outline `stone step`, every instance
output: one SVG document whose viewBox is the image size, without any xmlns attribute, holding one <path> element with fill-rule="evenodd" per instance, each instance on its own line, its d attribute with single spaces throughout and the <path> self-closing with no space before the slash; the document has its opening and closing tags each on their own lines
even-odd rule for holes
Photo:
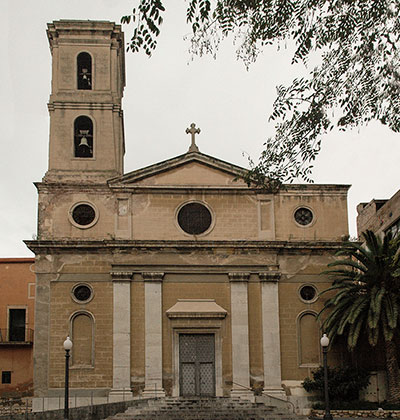
<svg viewBox="0 0 400 420">
<path fill-rule="evenodd" d="M 300 416 L 293 415 L 263 404 L 232 398 L 221 397 L 213 398 L 174 398 L 168 397 L 163 399 L 151 399 L 144 401 L 138 406 L 128 408 L 125 413 L 120 413 L 109 418 L 106 420 L 301 420 Z"/>
</svg>

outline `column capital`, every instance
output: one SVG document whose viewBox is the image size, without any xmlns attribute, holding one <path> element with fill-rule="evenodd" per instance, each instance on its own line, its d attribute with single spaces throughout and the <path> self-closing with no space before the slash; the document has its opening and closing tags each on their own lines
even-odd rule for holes
<svg viewBox="0 0 400 420">
<path fill-rule="evenodd" d="M 232 282 L 248 282 L 250 277 L 250 273 L 248 272 L 230 272 L 229 274 L 228 272 L 229 281 Z"/>
<path fill-rule="evenodd" d="M 164 273 L 162 272 L 142 272 L 142 277 L 145 282 L 162 282 L 164 275 Z"/>
<path fill-rule="evenodd" d="M 131 272 L 127 272 L 111 271 L 112 282 L 113 281 L 131 281 L 132 279 L 133 273 Z"/>
<path fill-rule="evenodd" d="M 266 272 L 261 272 L 258 274 L 261 282 L 271 282 L 275 283 L 279 281 L 281 277 L 281 273 L 276 271 L 270 271 Z"/>
</svg>

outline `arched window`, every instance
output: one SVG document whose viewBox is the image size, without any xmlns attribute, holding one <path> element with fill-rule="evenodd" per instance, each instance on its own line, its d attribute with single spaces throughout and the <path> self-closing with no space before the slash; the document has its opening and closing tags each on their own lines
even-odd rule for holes
<svg viewBox="0 0 400 420">
<path fill-rule="evenodd" d="M 78 89 L 87 90 L 92 90 L 92 63 L 91 56 L 85 52 L 81 52 L 77 57 L 77 85 Z"/>
<path fill-rule="evenodd" d="M 319 325 L 316 318 L 317 314 L 313 312 L 304 312 L 298 316 L 298 346 L 299 362 L 300 366 L 309 367 L 315 367 L 319 365 L 320 359 L 319 329 Z"/>
<path fill-rule="evenodd" d="M 93 125 L 92 121 L 89 117 L 85 116 L 81 116 L 76 118 L 74 124 L 74 156 L 80 158 L 89 158 L 93 157 Z"/>
<path fill-rule="evenodd" d="M 93 366 L 93 345 L 94 337 L 93 318 L 88 312 L 78 312 L 73 317 L 71 321 L 72 323 L 72 339 L 73 343 L 72 354 L 72 364 L 75 366 Z"/>
</svg>

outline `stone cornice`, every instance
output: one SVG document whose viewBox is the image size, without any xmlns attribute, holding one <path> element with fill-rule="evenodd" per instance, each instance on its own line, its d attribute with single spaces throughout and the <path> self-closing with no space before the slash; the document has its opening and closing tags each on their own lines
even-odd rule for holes
<svg viewBox="0 0 400 420">
<path fill-rule="evenodd" d="M 232 282 L 248 282 L 250 277 L 250 272 L 230 272 L 228 273 L 229 281 Z"/>
<path fill-rule="evenodd" d="M 142 272 L 142 277 L 145 283 L 146 282 L 162 282 L 164 275 L 164 273 L 162 272 Z"/>
<path fill-rule="evenodd" d="M 110 110 L 116 112 L 121 112 L 121 107 L 120 103 L 104 102 L 103 103 L 97 102 L 67 102 L 65 101 L 61 102 L 56 101 L 48 103 L 48 110 L 53 111 L 56 109 L 77 109 L 90 110 Z"/>
<path fill-rule="evenodd" d="M 300 251 L 319 252 L 337 250 L 343 247 L 344 241 L 238 241 L 205 241 L 183 240 L 179 241 L 165 240 L 90 240 L 73 240 L 69 239 L 49 240 L 42 240 L 25 240 L 24 242 L 33 253 L 56 252 L 67 252 L 76 251 L 77 249 L 96 252 L 112 252 L 120 250 L 154 251 L 177 252 L 200 249 L 213 251 L 215 249 L 234 249 L 240 251 L 248 252 L 252 250 L 256 252 L 275 253 L 283 254 L 292 252 L 297 253 Z"/>
<path fill-rule="evenodd" d="M 261 272 L 258 274 L 261 282 L 271 282 L 275 283 L 279 281 L 281 277 L 281 273 L 279 272 L 274 272 L 270 271 L 272 272 Z"/>
</svg>

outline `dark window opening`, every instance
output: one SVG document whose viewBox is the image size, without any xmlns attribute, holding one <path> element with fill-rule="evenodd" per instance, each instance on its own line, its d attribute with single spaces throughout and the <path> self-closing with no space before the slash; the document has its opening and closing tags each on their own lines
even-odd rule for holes
<svg viewBox="0 0 400 420">
<path fill-rule="evenodd" d="M 303 300 L 307 301 L 311 301 L 315 298 L 317 293 L 315 288 L 314 287 L 309 285 L 304 285 L 300 290 L 300 295 Z"/>
<path fill-rule="evenodd" d="M 300 208 L 295 212 L 294 217 L 297 223 L 303 226 L 309 225 L 313 220 L 313 215 L 311 211 L 307 208 Z"/>
<path fill-rule="evenodd" d="M 180 210 L 178 214 L 178 221 L 179 225 L 185 232 L 190 234 L 197 235 L 203 233 L 209 229 L 212 221 L 212 217 L 210 212 L 207 207 L 199 203 L 190 203 L 183 206 Z"/>
<path fill-rule="evenodd" d="M 25 342 L 25 331 L 26 313 L 26 309 L 9 309 L 9 342 Z"/>
<path fill-rule="evenodd" d="M 93 124 L 90 118 L 85 116 L 81 116 L 76 119 L 74 125 L 74 156 L 81 158 L 89 158 L 93 157 Z"/>
<path fill-rule="evenodd" d="M 2 384 L 11 384 L 11 371 L 2 371 Z"/>
<path fill-rule="evenodd" d="M 73 291 L 73 293 L 76 299 L 83 302 L 88 300 L 91 298 L 92 292 L 90 288 L 88 286 L 84 285 L 80 285 L 76 287 L 75 287 Z"/>
<path fill-rule="evenodd" d="M 87 52 L 83 52 L 78 55 L 77 60 L 77 83 L 78 89 L 85 90 L 92 90 L 92 68 L 91 57 Z"/>
<path fill-rule="evenodd" d="M 75 222 L 79 225 L 84 226 L 86 226 L 90 224 L 94 221 L 96 215 L 95 211 L 93 207 L 87 204 L 79 204 L 73 209 L 72 213 L 72 217 Z"/>
</svg>

